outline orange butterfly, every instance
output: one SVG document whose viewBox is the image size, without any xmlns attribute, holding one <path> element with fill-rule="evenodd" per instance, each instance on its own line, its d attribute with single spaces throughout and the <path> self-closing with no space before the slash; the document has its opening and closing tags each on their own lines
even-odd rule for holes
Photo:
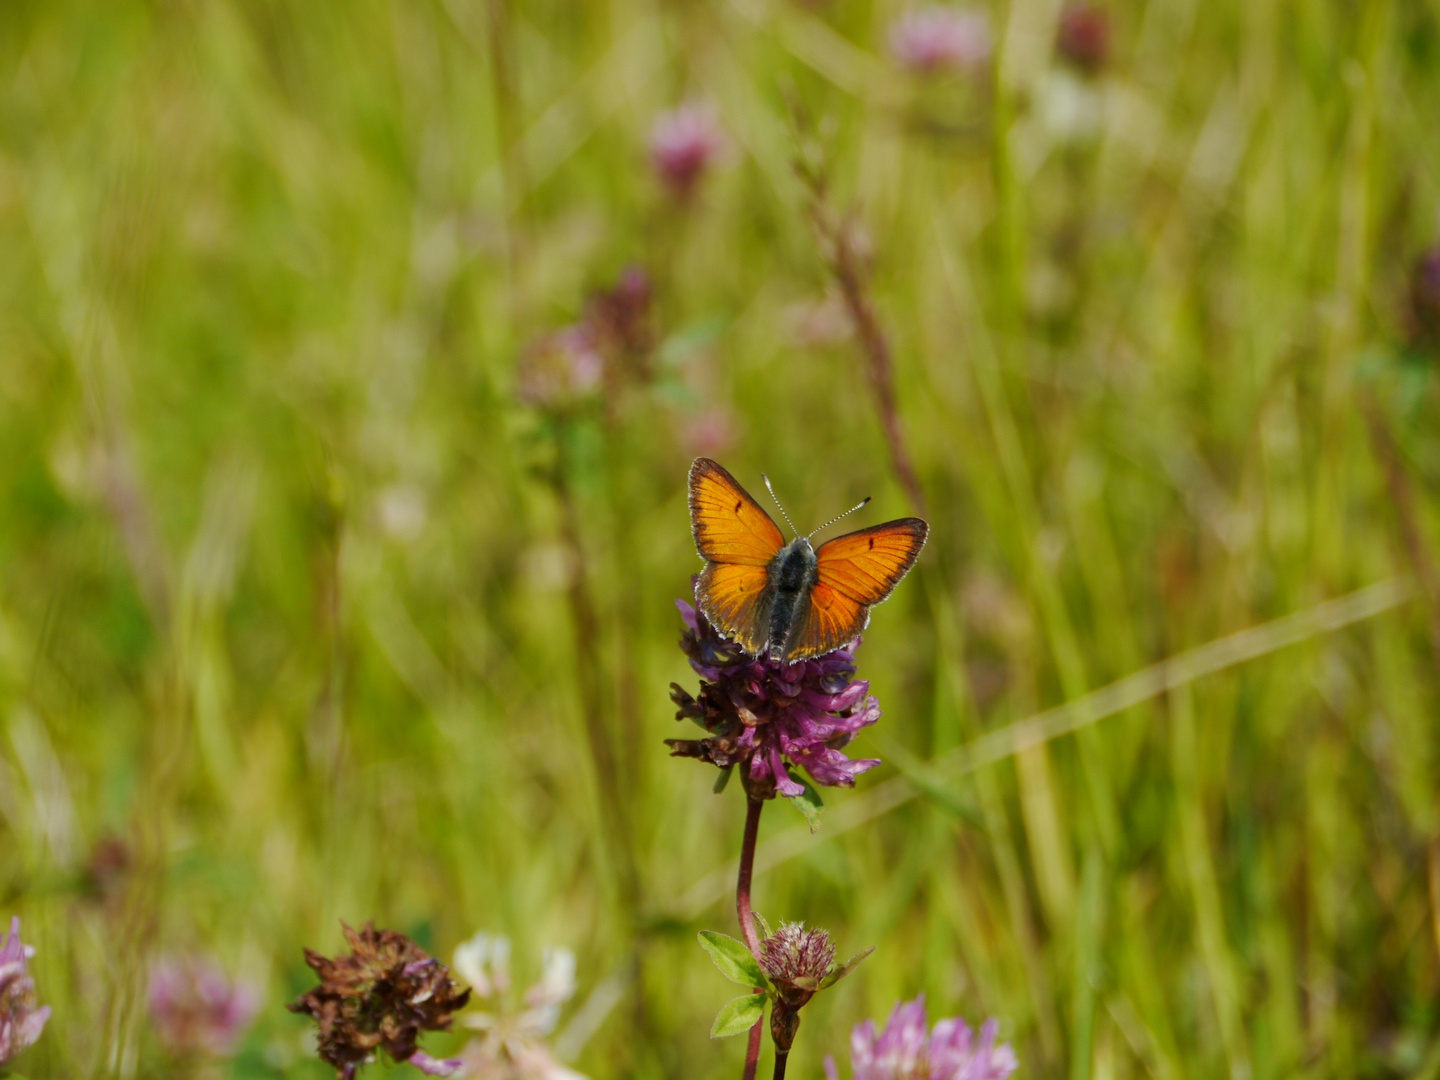
<svg viewBox="0 0 1440 1080">
<path fill-rule="evenodd" d="M 792 663 L 838 649 L 852 641 L 868 624 L 870 607 L 886 599 L 915 562 L 928 536 L 928 524 L 920 518 L 904 518 L 834 538 L 813 550 L 809 537 L 799 536 L 788 544 L 772 519 L 723 467 L 709 458 L 696 458 L 689 473 L 689 504 L 694 538 L 701 557 L 707 561 L 696 590 L 700 610 L 716 629 L 751 654 Z"/>
</svg>

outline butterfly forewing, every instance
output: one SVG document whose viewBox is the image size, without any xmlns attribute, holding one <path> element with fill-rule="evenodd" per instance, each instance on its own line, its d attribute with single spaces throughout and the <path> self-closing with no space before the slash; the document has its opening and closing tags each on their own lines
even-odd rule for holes
<svg viewBox="0 0 1440 1080">
<path fill-rule="evenodd" d="M 767 567 L 784 545 L 784 537 L 771 518 L 718 463 L 706 458 L 698 458 L 691 467 L 689 482 L 689 502 L 694 538 L 700 555 L 709 562 Z"/>
<path fill-rule="evenodd" d="M 817 573 L 819 583 L 830 587 L 860 604 L 868 607 L 884 600 L 915 563 L 928 535 L 928 524 L 919 518 L 905 518 L 840 536 L 822 545 L 817 552 Z"/>
<path fill-rule="evenodd" d="M 769 588 L 769 567 L 785 541 L 776 524 L 722 466 L 707 458 L 698 458 L 691 467 L 689 482 L 689 503 L 693 532 L 698 551 L 708 563 L 701 575 L 697 596 L 701 611 L 710 622 L 748 652 L 758 655 L 767 648 L 773 593 Z"/>
</svg>

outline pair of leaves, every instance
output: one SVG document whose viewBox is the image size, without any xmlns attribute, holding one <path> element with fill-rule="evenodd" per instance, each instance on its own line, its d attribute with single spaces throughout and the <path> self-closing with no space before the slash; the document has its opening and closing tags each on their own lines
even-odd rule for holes
<svg viewBox="0 0 1440 1080">
<path fill-rule="evenodd" d="M 723 1038 L 744 1033 L 761 1019 L 767 998 L 778 993 L 775 987 L 744 943 L 719 932 L 706 930 L 699 933 L 699 941 L 723 976 L 739 985 L 749 987 L 753 992 L 731 1000 L 721 1009 L 712 1026 L 711 1038 Z M 811 987 L 803 987 L 817 992 L 832 986 L 847 975 L 873 952 L 875 947 L 871 946 L 841 965 L 834 966 Z M 764 926 L 765 936 L 769 936 L 769 926 Z M 764 925 L 758 914 L 755 918 Z"/>
<path fill-rule="evenodd" d="M 712 1039 L 725 1038 L 748 1032 L 762 1017 L 769 995 L 775 989 L 744 942 L 720 933 L 706 930 L 699 933 L 699 941 L 722 974 L 731 981 L 750 988 L 752 992 L 728 1001 L 716 1016 L 710 1034 Z"/>
<path fill-rule="evenodd" d="M 727 979 L 740 985 L 765 992 L 773 990 L 773 986 L 746 945 L 742 942 L 726 935 L 705 929 L 698 934 L 700 943 L 720 971 Z"/>
</svg>

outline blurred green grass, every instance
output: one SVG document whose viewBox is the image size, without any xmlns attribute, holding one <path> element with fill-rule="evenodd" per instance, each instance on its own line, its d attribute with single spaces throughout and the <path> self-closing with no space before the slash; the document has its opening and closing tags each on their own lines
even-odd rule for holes
<svg viewBox="0 0 1440 1080">
<path fill-rule="evenodd" d="M 12 2 L 0 14 L 0 914 L 22 914 L 51 1027 L 19 1066 L 31 1077 L 164 1075 L 140 1000 L 147 960 L 165 949 L 209 949 L 265 988 L 267 1005 L 233 1076 L 325 1076 L 283 1003 L 309 983 L 299 949 L 337 950 L 339 918 L 402 928 L 444 957 L 476 928 L 511 934 L 522 970 L 548 944 L 577 949 L 582 996 L 620 979 L 626 995 L 576 1061 L 591 1076 L 733 1076 L 741 1048 L 704 1037 L 727 991 L 693 942 L 700 926 L 734 932 L 729 905 L 675 916 L 677 899 L 736 853 L 742 808 L 700 765 L 666 759 L 670 680 L 689 685 L 673 603 L 695 569 L 681 486 L 709 408 L 725 410 L 735 437 L 716 453 L 747 484 L 768 470 L 797 520 L 818 521 L 873 492 L 872 521 L 905 513 L 853 341 L 824 335 L 826 277 L 795 177 L 787 98 L 828 122 L 840 204 L 857 206 L 874 252 L 874 297 L 895 349 L 902 423 L 927 494 L 933 536 L 919 570 L 876 615 L 860 657 L 886 715 L 855 747 L 890 759 L 834 809 L 917 763 L 1174 654 L 1408 571 L 1359 403 L 1373 392 L 1409 458 L 1432 536 L 1439 465 L 1434 380 L 1393 358 L 1408 261 L 1432 239 L 1440 169 L 1428 121 L 1440 106 L 1440 8 L 1432 3 L 1114 2 L 1114 64 L 1089 81 L 1055 59 L 1053 0 L 997 3 L 994 83 L 922 87 L 893 68 L 883 45 L 896 5 L 733 3 L 185 0 Z M 1413 603 L 1184 685 L 1071 735 L 1004 757 L 843 835 L 822 833 L 757 884 L 760 911 L 830 927 L 843 953 L 880 945 L 860 972 L 808 1009 L 791 1075 L 817 1077 L 825 1051 L 844 1059 L 849 1025 L 922 990 L 942 1014 L 999 1015 L 1028 1076 L 1437 1076 L 1436 688 L 1423 604 Z M 554 433 L 514 401 L 516 357 L 631 262 L 653 275 L 659 380 L 566 430 L 564 463 L 596 610 L 601 719 L 618 757 L 627 836 L 617 852 L 584 736 L 560 506 L 537 472 L 554 464 Z M 692 207 L 668 201 L 647 168 L 644 139 L 656 114 L 690 97 L 715 103 L 732 147 Z M 91 852 L 108 836 L 124 840 L 130 869 L 97 883 Z M 766 811 L 765 837 L 800 821 L 783 805 Z M 626 901 L 625 860 L 635 861 L 639 911 Z"/>
</svg>

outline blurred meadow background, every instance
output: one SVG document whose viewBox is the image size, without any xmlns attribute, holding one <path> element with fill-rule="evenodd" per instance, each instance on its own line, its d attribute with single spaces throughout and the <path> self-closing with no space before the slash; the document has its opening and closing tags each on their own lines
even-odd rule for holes
<svg viewBox="0 0 1440 1080">
<path fill-rule="evenodd" d="M 323 1077 L 309 1022 L 282 1007 L 314 982 L 300 951 L 341 952 L 340 919 L 401 929 L 445 961 L 477 929 L 508 935 L 521 988 L 552 946 L 576 951 L 578 984 L 552 1045 L 579 1072 L 604 1077 L 734 1077 L 745 1040 L 711 1043 L 708 1024 L 731 992 L 695 944 L 698 928 L 736 933 L 732 888 L 744 798 L 704 764 L 668 758 L 662 739 L 697 734 L 674 720 L 668 684 L 694 689 L 674 605 L 697 570 L 683 486 L 694 455 L 714 455 L 758 496 L 763 469 L 804 529 L 873 494 L 861 524 L 923 511 L 933 530 L 919 567 L 876 614 L 858 658 L 885 715 L 850 751 L 885 763 L 827 801 L 818 834 L 782 799 L 762 819 L 757 910 L 829 928 L 842 955 L 880 946 L 859 972 L 807 1009 L 789 1074 L 814 1080 L 831 1052 L 847 1076 L 849 1027 L 923 991 L 934 1015 L 997 1016 L 1028 1077 L 1440 1077 L 1440 819 L 1437 815 L 1437 341 L 1440 3 L 1292 0 L 1119 0 L 1083 9 L 1050 0 L 998 0 L 926 23 L 881 0 L 598 0 L 10 1 L 0 13 L 0 916 L 21 915 L 49 1028 L 13 1067 L 30 1077 Z M 146 1003 L 151 972 L 172 956 L 200 956 L 254 988 L 262 1007 L 229 1060 L 177 1063 Z M 426 1039 L 433 1054 L 459 1050 L 460 1031 Z"/>
</svg>

